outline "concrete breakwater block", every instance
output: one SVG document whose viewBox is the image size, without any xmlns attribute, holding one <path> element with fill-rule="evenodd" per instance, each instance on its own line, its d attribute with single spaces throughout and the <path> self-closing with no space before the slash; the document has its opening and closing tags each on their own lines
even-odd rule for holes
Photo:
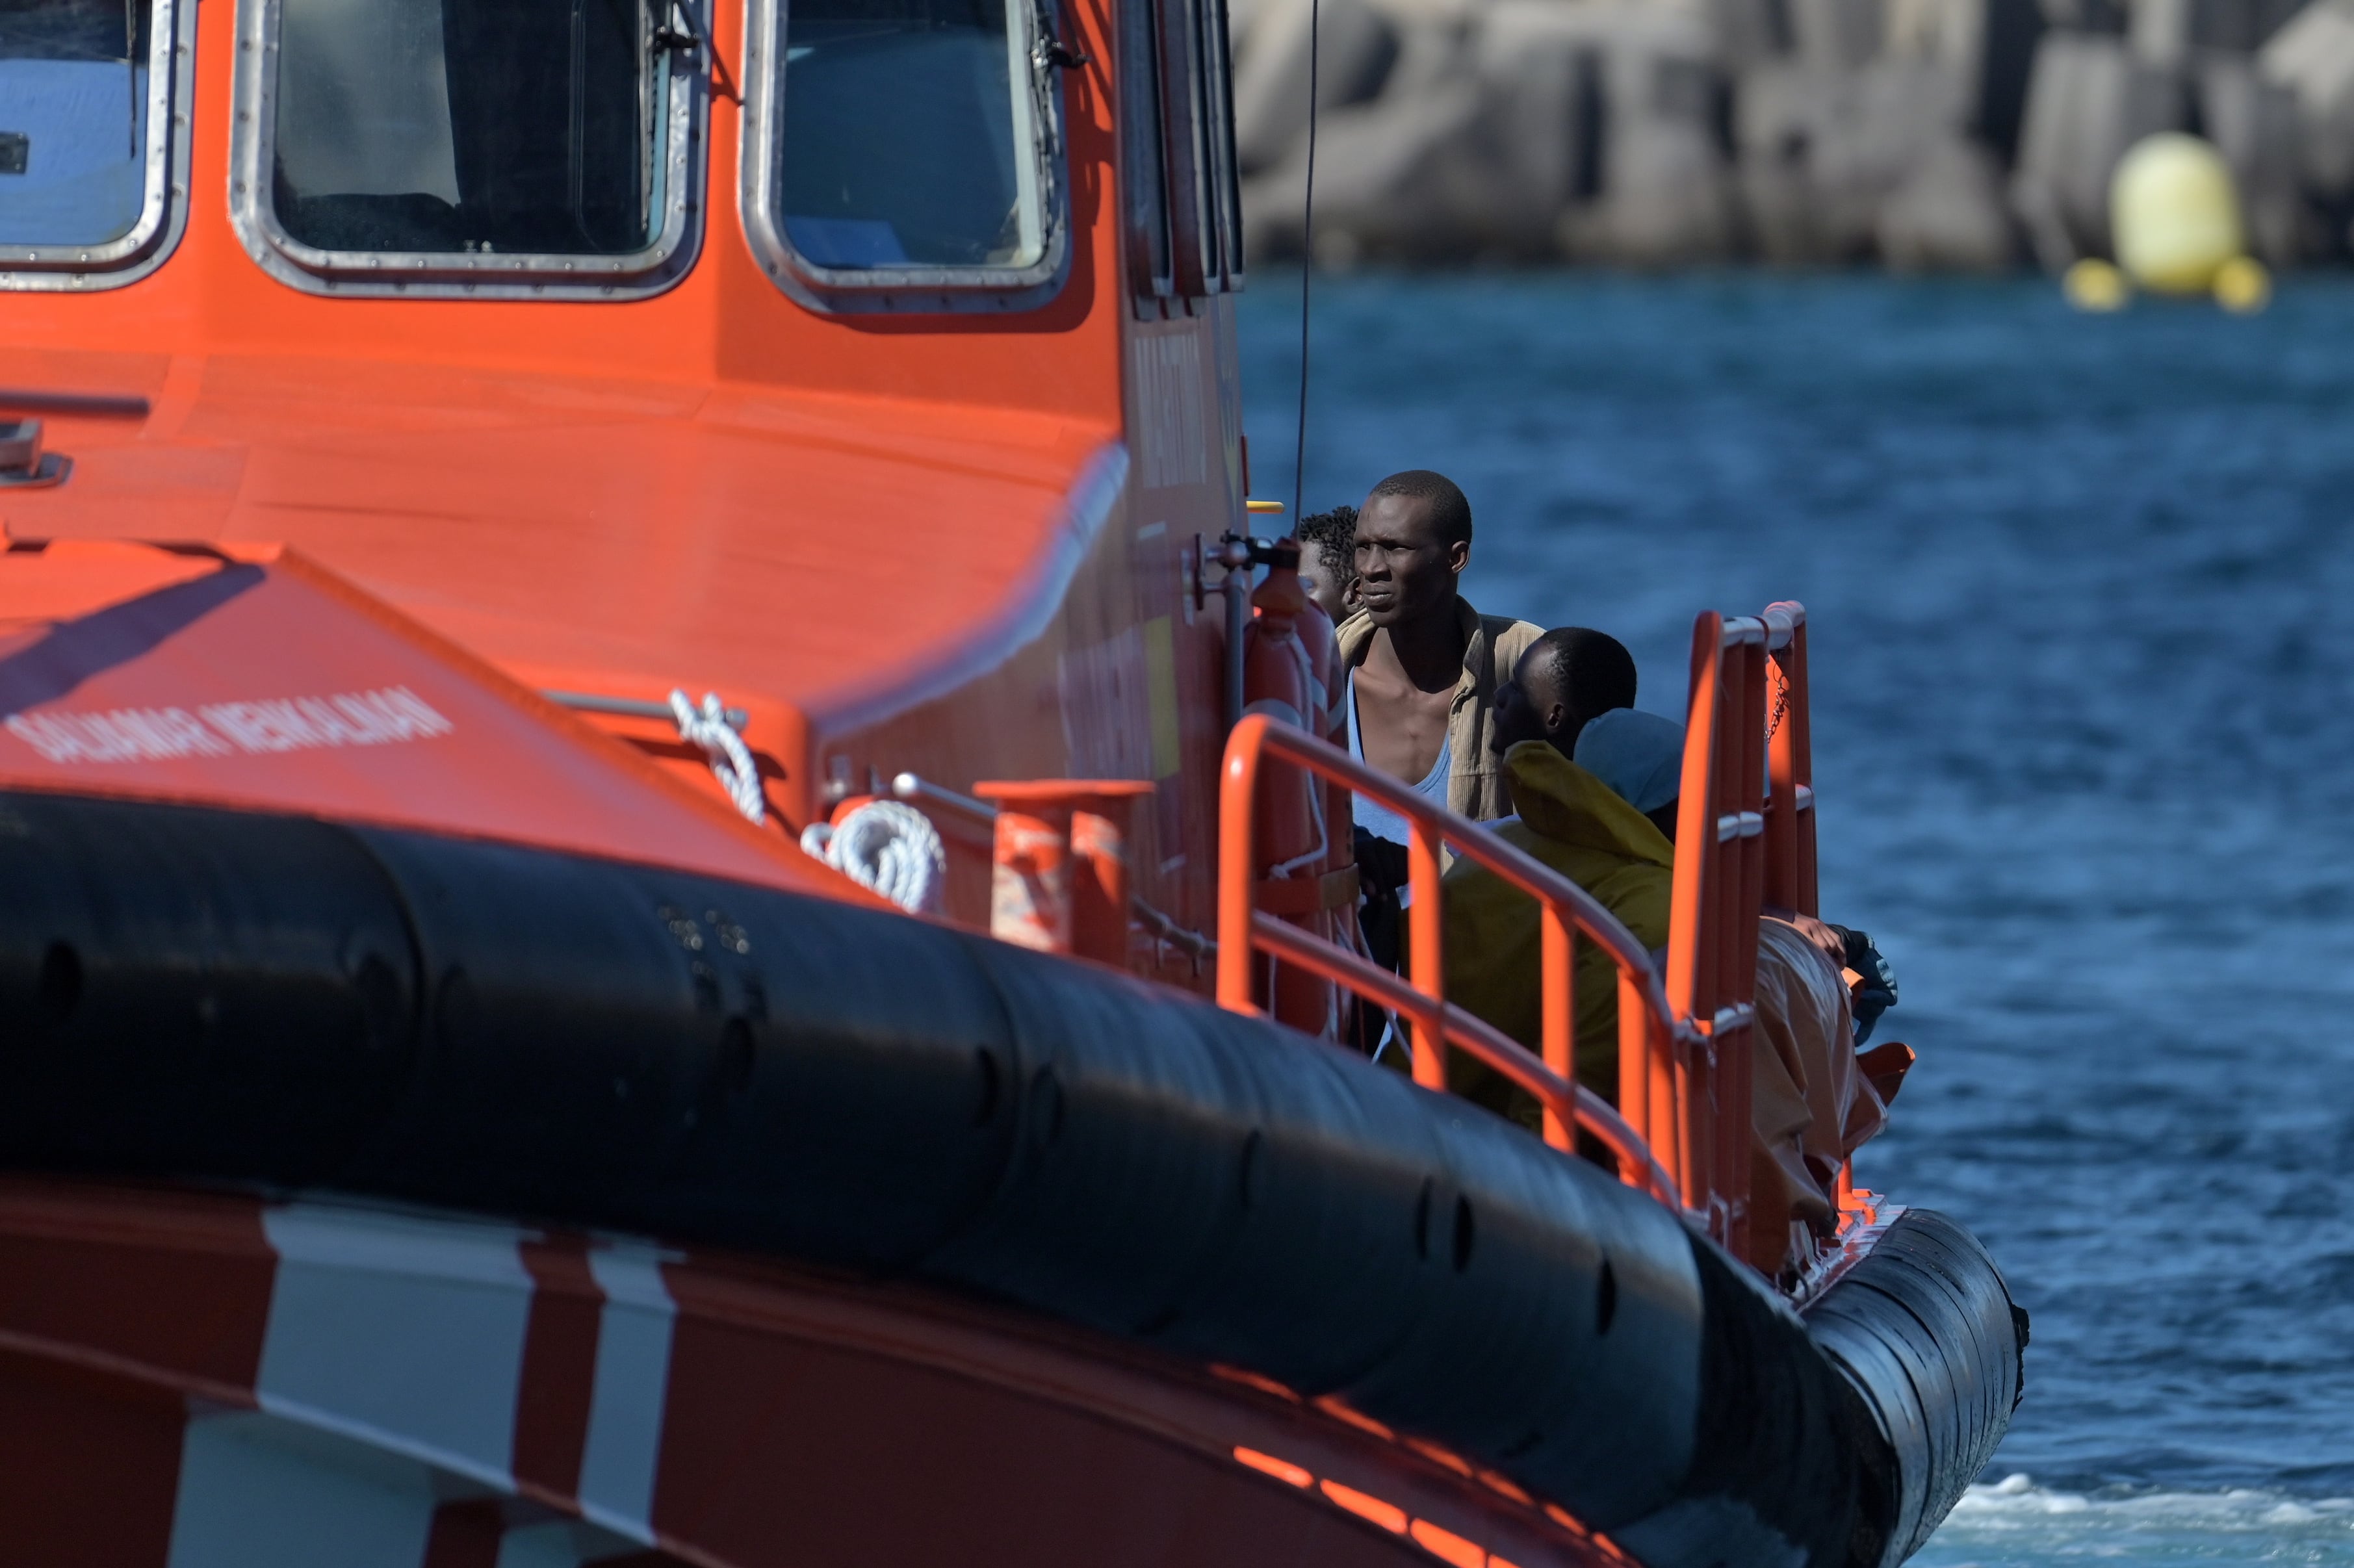
<svg viewBox="0 0 2354 1568">
<path fill-rule="evenodd" d="M 2045 6 L 2035 0 L 1889 0 L 1885 58 L 1938 66 L 1953 74 L 1960 83 L 1965 129 L 2006 164 L 2015 155 L 2036 43 L 2046 29 Z"/>
<path fill-rule="evenodd" d="M 1598 184 L 1592 199 L 1568 206 L 1554 225 L 1560 250 L 1569 258 L 1644 268 L 1717 260 L 1735 253 L 1738 230 L 1731 169 L 1731 97 L 1705 16 L 1662 4 L 1565 8 L 1590 11 L 1600 82 Z"/>
<path fill-rule="evenodd" d="M 2295 90 L 2263 76 L 2253 59 L 2217 55 L 2201 61 L 2194 82 L 2200 128 L 2227 163 L 2237 186 L 2249 251 L 2274 268 L 2285 267 L 2325 244 L 2306 207 L 2300 188 L 2298 103 Z"/>
<path fill-rule="evenodd" d="M 2317 196 L 2335 203 L 2354 196 L 2354 0 L 2315 0 L 2279 30 L 2261 49 L 2257 61 L 2263 77 L 2291 90 L 2296 99 L 2303 180 Z"/>
<path fill-rule="evenodd" d="M 1841 264 L 1871 258 L 1877 249 L 1881 207 L 1935 149 L 1959 138 L 1967 127 L 1965 85 L 1957 73 L 1940 65 L 1883 60 L 1855 72 L 1832 72 L 1795 64 L 1762 67 L 1743 79 L 1736 119 L 1741 192 L 1755 245 L 1765 258 L 1783 264 Z M 1983 215 L 1973 214 L 1966 222 L 1984 224 Z"/>
<path fill-rule="evenodd" d="M 2147 134 L 2188 128 L 2191 105 L 2186 82 L 2178 71 L 2137 58 L 2123 37 L 2053 32 L 2041 40 L 2031 78 L 2011 194 L 2038 260 L 2047 270 L 2061 271 L 2080 257 L 2110 253 L 2108 192 L 2111 176 L 2126 150 Z"/>
<path fill-rule="evenodd" d="M 1320 122 L 1316 163 L 1316 254 L 1320 263 L 1346 266 L 1363 257 L 1441 263 L 1477 256 L 1511 196 L 1490 137 L 1487 105 L 1478 81 L 1466 77 L 1403 99 L 1340 110 Z M 1245 231 L 1255 260 L 1302 255 L 1306 161 L 1304 145 L 1278 168 L 1245 184 Z"/>
<path fill-rule="evenodd" d="M 1278 164 L 1304 134 L 1308 122 L 1311 3 L 1316 25 L 1316 107 L 1320 114 L 1370 100 L 1381 90 L 1399 49 L 1398 27 L 1368 0 L 1266 0 L 1254 16 L 1235 62 L 1233 99 L 1237 162 L 1246 175 Z"/>
<path fill-rule="evenodd" d="M 1347 261 L 1362 257 L 1430 261 L 1490 257 L 1532 260 L 1564 255 L 1643 266 L 1715 259 L 1731 253 L 1735 233 L 1724 132 L 1728 100 L 1706 23 L 1665 5 L 1494 0 L 1471 13 L 1391 13 L 1399 46 L 1379 96 L 1320 118 L 1316 178 L 1319 260 Z M 1245 185 L 1246 232 L 1257 258 L 1299 255 L 1307 147 L 1298 135 L 1282 160 Z"/>
<path fill-rule="evenodd" d="M 2232 170 L 2252 253 L 2276 268 L 2354 247 L 2354 0 L 1237 0 L 1235 120 L 1249 249 L 1256 259 L 1293 258 L 1303 249 L 1310 10 L 1318 21 L 1317 252 L 1326 261 L 1587 260 L 1641 267 L 1753 257 L 1780 263 L 1984 270 L 2031 259 L 2054 271 L 2113 250 L 2108 185 L 2126 150 L 2154 132 L 2193 130 L 2213 143 Z"/>
<path fill-rule="evenodd" d="M 1840 72 L 1857 70 L 1879 58 L 1882 48 L 1888 7 L 1880 0 L 1785 0 L 1789 16 L 1792 50 L 1802 64 L 1819 70 Z"/>
<path fill-rule="evenodd" d="M 1954 135 L 1935 144 L 1880 207 L 1874 228 L 1879 255 L 1892 270 L 1902 271 L 1997 273 L 2015 267 L 2021 251 L 2020 238 L 2005 199 L 2003 174 L 1992 153 L 1981 143 Z"/>
</svg>

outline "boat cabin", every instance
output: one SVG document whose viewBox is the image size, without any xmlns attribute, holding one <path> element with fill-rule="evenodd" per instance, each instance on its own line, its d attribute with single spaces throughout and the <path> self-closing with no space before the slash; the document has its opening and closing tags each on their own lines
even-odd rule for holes
<svg viewBox="0 0 2354 1568">
<path fill-rule="evenodd" d="M 553 693 L 716 796 L 705 758 L 667 716 L 673 688 L 740 715 L 779 847 L 841 800 L 907 773 L 960 791 L 982 779 L 1117 777 L 1156 786 L 1133 828 L 1134 891 L 1187 930 L 1207 929 L 1224 624 L 1204 604 L 1201 544 L 1240 528 L 1245 476 L 1231 296 L 1243 281 L 1222 5 L 1212 0 L 1103 6 L 1076 0 L 45 0 L 0 14 L 0 418 L 37 418 L 50 481 L 0 485 L 0 518 L 13 541 L 103 539 L 282 546 L 534 690 Z M 989 838 L 950 821 L 952 913 L 986 921 Z M 29 583 L 9 613 L 41 612 Z"/>
</svg>

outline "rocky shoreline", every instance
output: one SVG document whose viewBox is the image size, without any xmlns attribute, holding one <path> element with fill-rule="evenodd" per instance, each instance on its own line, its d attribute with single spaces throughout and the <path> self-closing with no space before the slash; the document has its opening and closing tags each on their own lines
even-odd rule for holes
<svg viewBox="0 0 2354 1568">
<path fill-rule="evenodd" d="M 2212 141 L 2236 176 L 2249 251 L 2274 270 L 2348 260 L 2354 207 L 2354 0 L 1313 0 L 1319 16 L 1315 245 L 1319 264 L 1572 261 L 1652 268 L 1749 260 L 1792 265 L 1880 264 L 1904 270 L 1998 271 L 2032 263 L 2054 271 L 2110 250 L 2108 181 L 2125 151 L 2147 134 L 2185 130 Z M 1248 241 L 1256 260 L 1301 255 L 1311 0 L 1231 0 L 1236 135 Z"/>
</svg>

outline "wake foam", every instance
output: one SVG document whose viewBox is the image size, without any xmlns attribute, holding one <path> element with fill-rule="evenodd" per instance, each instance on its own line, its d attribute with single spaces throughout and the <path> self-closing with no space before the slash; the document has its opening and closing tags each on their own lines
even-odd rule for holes
<svg viewBox="0 0 2354 1568">
<path fill-rule="evenodd" d="M 2354 1566 L 2354 1498 L 2297 1499 L 2274 1490 L 2246 1489 L 2211 1492 L 2103 1490 L 2084 1494 L 2038 1486 L 2025 1474 L 2014 1474 L 1997 1483 L 1972 1486 L 1915 1562 L 1924 1568 L 2020 1568 L 2091 1559 L 2111 1563 L 2288 1563 Z"/>
</svg>

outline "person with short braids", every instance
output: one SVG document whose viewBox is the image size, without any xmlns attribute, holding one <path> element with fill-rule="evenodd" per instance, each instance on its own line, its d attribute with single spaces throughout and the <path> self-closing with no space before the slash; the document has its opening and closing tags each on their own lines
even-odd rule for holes
<svg viewBox="0 0 2354 1568">
<path fill-rule="evenodd" d="M 1346 505 L 1299 519 L 1294 533 L 1302 551 L 1299 575 L 1302 589 L 1337 627 L 1348 618 L 1354 606 L 1353 546 L 1357 508 Z"/>
</svg>

